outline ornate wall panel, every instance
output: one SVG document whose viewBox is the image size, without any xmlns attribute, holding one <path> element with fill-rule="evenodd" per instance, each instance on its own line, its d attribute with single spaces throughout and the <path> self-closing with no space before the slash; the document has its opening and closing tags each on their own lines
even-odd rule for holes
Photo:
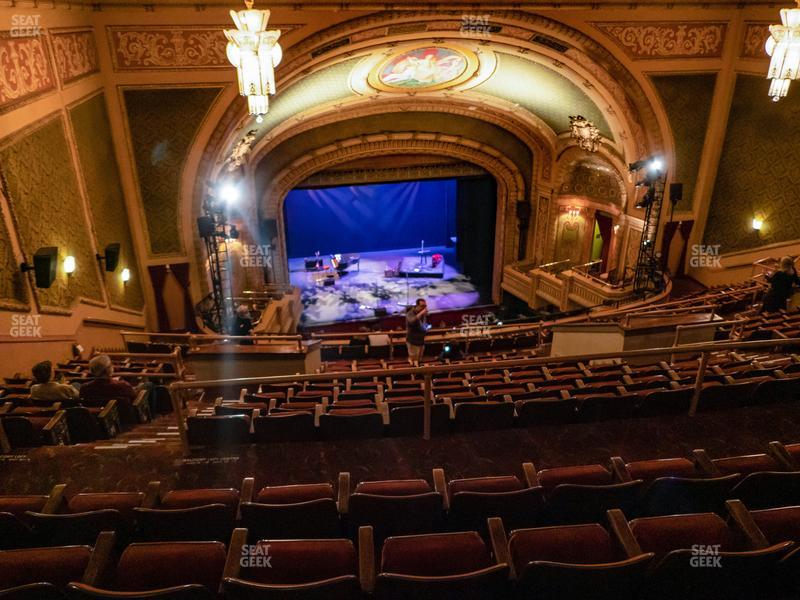
<svg viewBox="0 0 800 600">
<path fill-rule="evenodd" d="M 796 127 L 790 126 L 800 120 L 800 94 L 793 90 L 779 102 L 772 102 L 767 94 L 770 82 L 762 77 L 738 74 L 724 143 L 705 232 L 705 244 L 721 244 L 720 253 L 726 253 L 784 241 L 800 239 L 800 155 L 796 150 L 797 140 Z M 761 232 L 754 232 L 750 225 L 755 214 L 763 215 L 765 224 Z"/>
<path fill-rule="evenodd" d="M 769 36 L 769 22 L 749 22 L 746 25 L 740 56 L 743 58 L 768 58 L 765 48 L 766 41 Z"/>
<path fill-rule="evenodd" d="M 716 74 L 700 74 L 698 75 L 681 75 L 653 76 L 652 80 L 660 96 L 669 120 L 674 139 L 676 163 L 672 170 L 671 180 L 683 183 L 683 198 L 676 206 L 676 210 L 691 210 L 695 185 L 699 168 L 716 80 Z"/>
<path fill-rule="evenodd" d="M 12 37 L 9 32 L 0 32 L 0 112 L 8 110 L 17 105 L 56 88 L 56 79 L 51 67 L 48 47 L 44 36 L 26 37 Z"/>
<path fill-rule="evenodd" d="M 609 202 L 618 206 L 622 206 L 623 198 L 622 183 L 616 175 L 607 168 L 585 162 L 577 162 L 569 167 L 558 190 L 561 195 L 587 196 L 602 201 Z"/>
<path fill-rule="evenodd" d="M 617 22 L 593 23 L 597 28 L 621 47 L 630 58 L 635 59 L 713 58 L 719 58 L 722 53 L 727 24 L 723 22 L 704 22 Z"/>
<path fill-rule="evenodd" d="M 0 309 L 28 309 L 28 299 L 22 274 L 13 251 L 9 233 L 4 220 L 0 218 Z"/>
<path fill-rule="evenodd" d="M 106 273 L 106 284 L 112 304 L 140 311 L 144 303 L 140 279 L 134 275 L 126 286 L 120 281 L 119 274 L 123 268 L 129 268 L 133 274 L 137 273 L 135 253 L 116 160 L 104 95 L 100 93 L 72 107 L 69 111 L 87 195 L 89 200 L 97 245 L 101 249 L 111 243 L 121 243 L 121 255 L 117 273 Z"/>
<path fill-rule="evenodd" d="M 162 70 L 187 69 L 232 68 L 226 57 L 226 47 L 227 41 L 223 33 L 224 28 L 233 26 L 232 23 L 215 27 L 178 25 L 172 26 L 139 27 L 117 26 L 107 28 L 112 59 L 115 70 Z M 270 28 L 279 28 L 283 34 L 301 25 L 270 25 Z"/>
<path fill-rule="evenodd" d="M 129 135 L 133 152 L 141 200 L 147 227 L 150 253 L 154 255 L 181 254 L 184 249 L 179 226 L 180 186 L 184 164 L 193 140 L 202 123 L 205 116 L 222 89 L 218 87 L 199 88 L 129 89 L 123 91 L 128 120 Z"/>
<path fill-rule="evenodd" d="M 97 51 L 93 29 L 80 29 L 78 30 L 57 30 L 51 31 L 51 38 L 56 66 L 59 78 L 63 85 L 99 71 Z"/>
<path fill-rule="evenodd" d="M 60 252 L 59 260 L 68 255 L 75 256 L 78 268 L 71 277 L 66 277 L 60 270 L 56 280 L 49 289 L 37 289 L 39 303 L 44 307 L 67 309 L 80 298 L 103 302 L 95 256 L 91 243 L 91 233 L 87 224 L 66 134 L 64 118 L 59 114 L 33 129 L 23 131 L 0 143 L 0 161 L 7 184 L 9 199 L 15 223 L 27 260 L 31 261 L 36 250 L 42 247 L 57 246 Z"/>
</svg>

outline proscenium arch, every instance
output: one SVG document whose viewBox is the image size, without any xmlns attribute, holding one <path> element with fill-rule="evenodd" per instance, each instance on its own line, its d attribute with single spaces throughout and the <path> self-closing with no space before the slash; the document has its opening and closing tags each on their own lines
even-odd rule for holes
<svg viewBox="0 0 800 600">
<path fill-rule="evenodd" d="M 273 262 L 276 278 L 282 282 L 288 282 L 288 261 L 286 245 L 283 204 L 288 193 L 309 176 L 337 165 L 358 159 L 395 154 L 425 154 L 455 158 L 481 167 L 494 177 L 497 185 L 497 211 L 493 267 L 492 294 L 494 300 L 499 301 L 501 275 L 504 263 L 513 261 L 518 237 L 514 221 L 509 214 L 514 203 L 522 199 L 525 187 L 522 175 L 514 164 L 497 150 L 480 142 L 459 137 L 408 132 L 400 133 L 367 135 L 343 140 L 300 157 L 278 172 L 264 198 L 265 213 L 278 221 L 278 255 Z"/>
</svg>

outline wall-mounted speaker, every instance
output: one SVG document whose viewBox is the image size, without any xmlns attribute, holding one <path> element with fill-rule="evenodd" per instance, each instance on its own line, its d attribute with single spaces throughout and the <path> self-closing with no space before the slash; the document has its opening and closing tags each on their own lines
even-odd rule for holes
<svg viewBox="0 0 800 600">
<path fill-rule="evenodd" d="M 106 246 L 105 251 L 105 271 L 112 272 L 116 270 L 119 263 L 121 243 L 113 243 Z"/>
<path fill-rule="evenodd" d="M 34 271 L 35 279 L 35 284 L 37 288 L 49 288 L 55 280 L 58 261 L 58 247 L 46 247 L 38 249 L 33 258 L 33 266 L 25 263 L 21 265 L 22 272 Z"/>
<path fill-rule="evenodd" d="M 676 204 L 683 199 L 683 183 L 671 183 L 670 185 L 669 198 L 671 203 Z"/>
<path fill-rule="evenodd" d="M 213 221 L 211 217 L 207 216 L 202 216 L 197 218 L 197 223 L 198 233 L 201 238 L 206 238 L 213 237 L 215 233 L 215 229 Z"/>
</svg>

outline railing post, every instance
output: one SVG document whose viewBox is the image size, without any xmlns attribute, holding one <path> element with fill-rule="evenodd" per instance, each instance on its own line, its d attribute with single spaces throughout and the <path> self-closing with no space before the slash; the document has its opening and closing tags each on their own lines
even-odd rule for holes
<svg viewBox="0 0 800 600">
<path fill-rule="evenodd" d="M 186 426 L 186 422 L 184 418 L 183 401 L 184 394 L 186 393 L 184 389 L 171 386 L 169 390 L 173 407 L 173 411 L 176 416 L 178 430 L 180 437 L 183 455 L 186 456 L 190 455 L 188 436 Z"/>
<path fill-rule="evenodd" d="M 707 352 L 703 351 L 701 355 L 700 361 L 695 383 L 693 396 L 692 397 L 689 412 L 689 416 L 695 416 L 698 406 L 709 358 L 709 354 Z"/>
<path fill-rule="evenodd" d="M 423 429 L 423 439 L 430 440 L 431 434 L 431 420 L 432 392 L 432 379 L 430 373 L 426 373 L 424 381 Z"/>
</svg>

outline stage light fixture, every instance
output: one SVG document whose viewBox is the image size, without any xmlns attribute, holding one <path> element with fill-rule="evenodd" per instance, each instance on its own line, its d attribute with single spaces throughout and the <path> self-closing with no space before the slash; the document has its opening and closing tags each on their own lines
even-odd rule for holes
<svg viewBox="0 0 800 600">
<path fill-rule="evenodd" d="M 70 276 L 75 272 L 76 268 L 76 261 L 74 256 L 65 256 L 63 263 L 63 269 L 66 274 Z"/>
<path fill-rule="evenodd" d="M 239 231 L 235 225 L 231 225 L 229 229 L 228 235 L 228 239 L 231 240 L 238 240 L 240 236 L 240 232 Z"/>
<path fill-rule="evenodd" d="M 656 157 L 649 162 L 648 167 L 648 171 L 655 173 L 660 172 L 663 168 L 663 162 L 660 158 Z"/>
</svg>

